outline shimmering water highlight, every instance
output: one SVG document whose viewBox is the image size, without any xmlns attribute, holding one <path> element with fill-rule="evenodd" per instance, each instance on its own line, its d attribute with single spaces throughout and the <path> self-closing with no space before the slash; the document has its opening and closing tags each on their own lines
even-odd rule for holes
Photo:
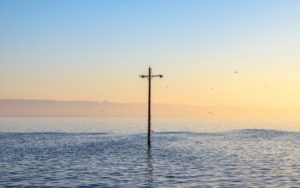
<svg viewBox="0 0 300 188">
<path fill-rule="evenodd" d="M 300 132 L 259 129 L 246 129 L 212 132 L 171 131 L 154 131 L 152 149 L 147 148 L 146 141 L 146 135 L 143 131 L 131 133 L 120 131 L 84 132 L 46 132 L 40 128 L 41 132 L 0 132 L 0 186 L 66 186 L 70 187 L 79 186 L 126 187 L 197 187 L 201 186 L 208 187 L 254 187 L 258 186 L 271 187 L 300 187 Z"/>
</svg>

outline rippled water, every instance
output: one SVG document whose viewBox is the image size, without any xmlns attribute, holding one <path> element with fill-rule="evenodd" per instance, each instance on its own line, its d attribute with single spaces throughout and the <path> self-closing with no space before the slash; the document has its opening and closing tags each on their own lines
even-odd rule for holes
<svg viewBox="0 0 300 188">
<path fill-rule="evenodd" d="M 273 187 L 300 187 L 300 132 L 265 129 L 266 124 L 259 124 L 263 129 L 257 129 L 259 125 L 248 124 L 241 127 L 237 125 L 228 126 L 216 122 L 204 125 L 193 122 L 183 121 L 175 121 L 174 126 L 167 124 L 167 120 L 162 120 L 152 126 L 154 130 L 151 150 L 146 146 L 145 124 L 142 119 L 135 118 L 129 119 L 41 119 L 17 119 L 1 118 L 0 123 L 0 186 L 66 186 L 70 187 L 79 186 L 128 187 L 197 187 L 201 186 L 208 187 L 252 187 L 256 186 Z"/>
</svg>

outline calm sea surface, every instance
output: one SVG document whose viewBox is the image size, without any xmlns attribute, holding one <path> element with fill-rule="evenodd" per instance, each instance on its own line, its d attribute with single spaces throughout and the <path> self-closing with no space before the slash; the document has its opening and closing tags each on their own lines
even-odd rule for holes
<svg viewBox="0 0 300 188">
<path fill-rule="evenodd" d="M 0 118 L 0 187 L 7 186 L 34 186 L 65 187 L 88 186 L 111 187 L 262 187 L 300 187 L 300 124 L 289 122 L 256 121 L 258 122 L 217 120 L 153 118 L 153 129 L 152 146 L 150 150 L 146 144 L 146 122 L 144 118 Z"/>
</svg>

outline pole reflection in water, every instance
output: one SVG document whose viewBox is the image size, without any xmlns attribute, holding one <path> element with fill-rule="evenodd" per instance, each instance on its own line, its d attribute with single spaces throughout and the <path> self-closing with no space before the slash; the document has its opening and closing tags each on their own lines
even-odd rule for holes
<svg viewBox="0 0 300 188">
<path fill-rule="evenodd" d="M 151 147 L 147 147 L 146 160 L 146 166 L 145 181 L 145 186 L 150 187 L 152 187 L 153 179 L 153 171 L 152 158 Z"/>
</svg>

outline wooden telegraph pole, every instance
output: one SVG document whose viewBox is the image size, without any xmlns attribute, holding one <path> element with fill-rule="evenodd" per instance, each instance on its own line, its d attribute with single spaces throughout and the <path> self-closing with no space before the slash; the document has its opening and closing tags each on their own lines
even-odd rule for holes
<svg viewBox="0 0 300 188">
<path fill-rule="evenodd" d="M 141 75 L 138 77 L 144 78 L 148 78 L 148 147 L 151 147 L 151 79 L 154 77 L 158 77 L 162 78 L 164 76 L 160 74 L 161 75 L 152 75 L 152 70 L 150 66 L 149 69 L 148 75 Z"/>
</svg>

